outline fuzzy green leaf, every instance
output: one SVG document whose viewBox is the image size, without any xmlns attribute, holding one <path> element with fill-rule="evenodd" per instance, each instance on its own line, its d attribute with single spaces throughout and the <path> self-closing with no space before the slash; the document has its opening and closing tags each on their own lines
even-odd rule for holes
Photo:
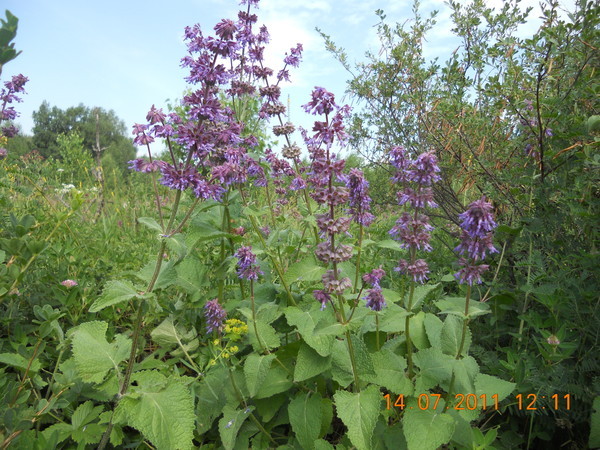
<svg viewBox="0 0 600 450">
<path fill-rule="evenodd" d="M 248 338 L 255 351 L 263 351 L 265 347 L 270 350 L 271 350 L 280 346 L 280 339 L 275 329 L 270 325 L 259 319 L 256 322 L 256 328 L 258 332 L 258 338 L 251 318 L 248 321 Z"/>
<path fill-rule="evenodd" d="M 136 220 L 140 223 L 152 230 L 158 231 L 159 233 L 163 233 L 163 229 L 160 225 L 154 218 L 148 217 L 140 217 Z"/>
<path fill-rule="evenodd" d="M 198 401 L 196 414 L 197 420 L 197 430 L 200 435 L 210 429 L 215 418 L 220 415 L 222 409 L 226 403 L 226 398 L 224 386 L 230 383 L 228 375 L 228 369 L 220 365 L 211 368 L 203 378 L 195 385 L 196 395 Z"/>
<path fill-rule="evenodd" d="M 463 320 L 455 315 L 449 314 L 444 321 L 441 332 L 441 348 L 444 353 L 451 356 L 456 357 L 459 350 L 462 339 L 464 323 Z M 467 326 L 464 344 L 461 351 L 461 355 L 467 354 L 471 341 L 471 332 Z"/>
<path fill-rule="evenodd" d="M 454 419 L 449 415 L 438 412 L 431 409 L 423 410 L 416 408 L 406 409 L 403 419 L 403 429 L 409 450 L 434 450 L 451 440 L 454 430 Z"/>
<path fill-rule="evenodd" d="M 294 381 L 296 382 L 303 381 L 319 374 L 327 370 L 331 367 L 331 356 L 324 357 L 320 355 L 308 345 L 304 343 L 302 343 L 299 350 L 294 371 Z"/>
<path fill-rule="evenodd" d="M 285 273 L 283 278 L 288 286 L 296 282 L 313 282 L 320 281 L 323 274 L 325 273 L 326 269 L 317 263 L 314 257 L 311 256 L 301 261 L 291 265 Z"/>
<path fill-rule="evenodd" d="M 367 449 L 371 449 L 371 439 L 378 419 L 382 398 L 377 386 L 371 385 L 360 392 L 354 393 L 338 390 L 334 395 L 334 401 L 338 417 L 341 419 L 348 429 L 348 435 L 352 443 L 358 450 Z"/>
<path fill-rule="evenodd" d="M 456 315 L 460 317 L 465 317 L 465 298 L 457 297 L 447 297 L 434 303 L 441 310 L 440 314 L 449 314 Z M 477 301 L 470 300 L 469 305 L 468 318 L 471 318 L 490 313 L 490 308 L 488 304 Z"/>
<path fill-rule="evenodd" d="M 304 339 L 306 343 L 322 356 L 327 356 L 331 353 L 331 349 L 336 336 L 343 332 L 343 327 L 333 321 L 330 315 L 323 314 L 319 309 L 318 304 L 309 311 L 304 311 L 297 307 L 287 307 L 284 313 L 289 324 L 296 327 Z"/>
<path fill-rule="evenodd" d="M 192 340 L 196 337 L 196 333 L 194 329 L 188 331 L 180 325 L 175 325 L 173 316 L 169 316 L 158 326 L 150 333 L 153 341 L 158 344 L 164 346 L 170 346 L 177 345 L 183 348 L 184 342 L 188 342 Z"/>
<path fill-rule="evenodd" d="M 385 388 L 395 393 L 403 393 L 407 396 L 412 390 L 412 384 L 405 374 L 407 363 L 405 359 L 388 349 L 383 349 L 371 355 L 374 368 L 374 375 L 367 377 L 366 380 Z"/>
<path fill-rule="evenodd" d="M 493 394 L 498 396 L 498 401 L 501 401 L 510 395 L 516 387 L 516 383 L 509 382 L 493 376 L 480 373 L 475 377 L 475 393 L 478 397 L 482 395 L 486 395 L 488 399 L 492 399 Z"/>
<path fill-rule="evenodd" d="M 417 388 L 417 392 L 424 392 L 438 385 L 443 382 L 450 380 L 452 372 L 454 358 L 448 355 L 443 354 L 440 349 L 430 348 L 421 350 L 414 354 L 414 363 L 420 369 L 416 384 Z"/>
<path fill-rule="evenodd" d="M 318 393 L 313 395 L 303 392 L 299 392 L 293 400 L 288 404 L 288 412 L 291 425 L 294 432 L 303 449 L 314 449 L 314 441 L 318 438 L 321 427 L 322 415 L 321 397 Z"/>
<path fill-rule="evenodd" d="M 137 297 L 143 297 L 138 292 L 134 285 L 129 282 L 120 280 L 112 280 L 107 283 L 101 296 L 95 300 L 89 310 L 91 312 L 97 312 L 107 307 L 124 302 Z"/>
<path fill-rule="evenodd" d="M 255 353 L 251 353 L 246 359 L 244 365 L 244 372 L 247 386 L 250 396 L 254 397 L 264 381 L 269 371 L 272 362 L 275 358 L 275 354 L 259 355 Z"/>
<path fill-rule="evenodd" d="M 174 376 L 167 378 L 155 371 L 141 371 L 133 374 L 132 380 L 137 382 L 137 386 L 132 386 L 130 392 L 121 399 L 115 411 L 115 422 L 123 422 L 139 431 L 159 450 L 176 450 L 192 448 L 192 442 L 195 418 L 193 399 L 187 387 L 183 385 L 182 381 Z"/>
<path fill-rule="evenodd" d="M 223 446 L 226 450 L 230 450 L 234 448 L 237 438 L 238 433 L 243 423 L 247 419 L 254 408 L 253 406 L 243 409 L 238 410 L 228 405 L 226 405 L 223 410 L 223 416 L 219 421 L 219 432 Z"/>
<path fill-rule="evenodd" d="M 118 374 L 119 370 L 118 364 L 128 358 L 131 350 L 131 340 L 122 334 L 115 336 L 114 342 L 110 343 L 106 340 L 106 333 L 108 326 L 107 322 L 97 321 L 93 321 L 84 323 L 70 330 L 68 334 L 72 340 L 72 350 L 77 372 L 84 382 L 88 382 L 101 383 L 104 379 L 106 374 L 113 368 Z"/>
<path fill-rule="evenodd" d="M 270 368 L 268 373 L 255 396 L 256 399 L 266 398 L 287 391 L 292 386 L 292 382 L 288 377 L 288 372 L 279 365 L 272 365 Z"/>
</svg>

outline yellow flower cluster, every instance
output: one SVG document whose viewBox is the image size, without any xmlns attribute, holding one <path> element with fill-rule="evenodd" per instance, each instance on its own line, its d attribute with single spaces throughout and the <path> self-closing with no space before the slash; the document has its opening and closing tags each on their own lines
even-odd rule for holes
<svg viewBox="0 0 600 450">
<path fill-rule="evenodd" d="M 242 335 L 248 333 L 248 327 L 245 323 L 238 319 L 226 319 L 224 330 L 226 334 Z"/>
<path fill-rule="evenodd" d="M 2 147 L 6 146 L 8 142 L 8 138 L 6 136 L 2 135 L 0 135 L 0 147 Z"/>
</svg>

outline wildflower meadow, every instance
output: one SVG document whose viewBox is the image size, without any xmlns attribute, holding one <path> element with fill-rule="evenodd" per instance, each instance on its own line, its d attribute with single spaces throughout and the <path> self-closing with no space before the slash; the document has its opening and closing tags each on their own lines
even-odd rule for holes
<svg viewBox="0 0 600 450">
<path fill-rule="evenodd" d="M 62 111 L 44 104 L 36 114 L 35 136 L 18 136 L 18 102 L 26 100 L 27 74 L 10 74 L 10 62 L 18 56 L 17 18 L 7 10 L 0 33 L 1 114 L 0 175 L 0 449 L 148 448 L 165 450 L 188 449 L 583 449 L 600 447 L 600 261 L 598 245 L 600 142 L 600 4 L 581 0 L 567 17 L 558 15 L 559 1 L 544 2 L 542 26 L 525 37 L 515 32 L 529 14 L 513 0 L 494 10 L 481 0 L 444 3 L 452 11 L 453 31 L 463 44 L 445 59 L 427 60 L 423 47 L 436 15 L 424 16 L 415 1 L 412 21 L 394 25 L 376 10 L 381 51 L 353 64 L 325 30 L 319 30 L 333 63 L 347 79 L 348 106 L 323 86 L 315 86 L 309 98 L 298 99 L 313 125 L 307 129 L 290 122 L 284 95 L 304 57 L 302 43 L 291 41 L 277 68 L 265 65 L 270 32 L 261 22 L 259 0 L 241 0 L 239 13 L 209 27 L 191 24 L 184 29 L 186 86 L 180 101 L 161 108 L 148 92 L 149 112 L 125 135 L 117 117 L 98 108 Z M 67 120 L 76 116 L 68 130 L 52 136 L 51 120 Z"/>
</svg>

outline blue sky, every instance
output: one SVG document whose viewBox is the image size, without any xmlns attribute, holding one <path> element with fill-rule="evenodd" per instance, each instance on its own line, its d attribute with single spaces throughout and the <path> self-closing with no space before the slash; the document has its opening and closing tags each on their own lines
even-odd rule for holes
<svg viewBox="0 0 600 450">
<path fill-rule="evenodd" d="M 187 54 L 182 38 L 184 27 L 198 22 L 209 35 L 214 25 L 222 18 L 235 18 L 239 7 L 237 0 L 177 0 L 170 2 L 151 0 L 104 0 L 99 2 L 76 0 L 5 0 L 2 5 L 20 19 L 15 46 L 24 53 L 3 68 L 2 81 L 20 72 L 29 78 L 23 103 L 16 105 L 21 115 L 17 120 L 25 133 L 30 133 L 33 125 L 31 115 L 44 100 L 63 109 L 80 104 L 114 110 L 130 129 L 135 122 L 144 122 L 149 106 L 166 107 L 166 99 L 180 99 L 185 87 L 185 71 L 180 68 L 180 59 Z M 348 73 L 325 51 L 323 41 L 314 28 L 320 28 L 348 51 L 351 61 L 361 61 L 366 50 L 377 50 L 375 9 L 384 9 L 390 21 L 404 22 L 411 17 L 412 0 L 306 0 L 302 1 L 262 0 L 258 11 L 259 23 L 267 25 L 272 41 L 267 56 L 267 65 L 278 71 L 285 52 L 300 41 L 304 46 L 304 60 L 300 68 L 292 71 L 292 83 L 284 86 L 283 100 L 290 96 L 292 121 L 308 128 L 310 120 L 299 107 L 307 102 L 313 86 L 322 86 L 335 93 L 338 103 L 342 103 Z M 429 56 L 448 55 L 459 45 L 451 36 L 448 11 L 442 0 L 422 0 L 422 11 L 440 10 L 438 23 L 425 47 Z M 523 0 L 521 5 L 536 5 L 538 0 Z M 563 4 L 568 7 L 576 0 L 564 0 Z M 493 5 L 501 4 L 503 0 L 488 0 Z M 529 32 L 537 29 L 537 24 L 531 23 Z"/>
</svg>

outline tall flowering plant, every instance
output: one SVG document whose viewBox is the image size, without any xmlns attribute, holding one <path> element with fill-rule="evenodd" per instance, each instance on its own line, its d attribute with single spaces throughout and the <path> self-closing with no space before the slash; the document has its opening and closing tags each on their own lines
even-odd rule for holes
<svg viewBox="0 0 600 450">
<path fill-rule="evenodd" d="M 429 217 L 424 213 L 426 208 L 436 208 L 438 204 L 434 203 L 432 185 L 441 179 L 436 157 L 433 152 L 426 152 L 419 155 L 414 159 L 410 158 L 407 151 L 403 147 L 395 146 L 390 151 L 390 161 L 396 170 L 392 180 L 402 186 L 397 195 L 399 205 L 406 205 L 409 210 L 404 212 L 390 231 L 391 236 L 400 241 L 401 247 L 409 251 L 409 259 L 401 259 L 394 270 L 407 275 L 411 278 L 407 307 L 410 314 L 412 308 L 415 283 L 423 283 L 428 279 L 429 268 L 427 262 L 416 255 L 418 251 L 431 251 L 430 238 L 430 233 L 433 229 L 429 221 Z M 410 315 L 405 318 L 405 329 L 409 378 L 413 376 L 412 344 L 410 334 Z"/>
</svg>

